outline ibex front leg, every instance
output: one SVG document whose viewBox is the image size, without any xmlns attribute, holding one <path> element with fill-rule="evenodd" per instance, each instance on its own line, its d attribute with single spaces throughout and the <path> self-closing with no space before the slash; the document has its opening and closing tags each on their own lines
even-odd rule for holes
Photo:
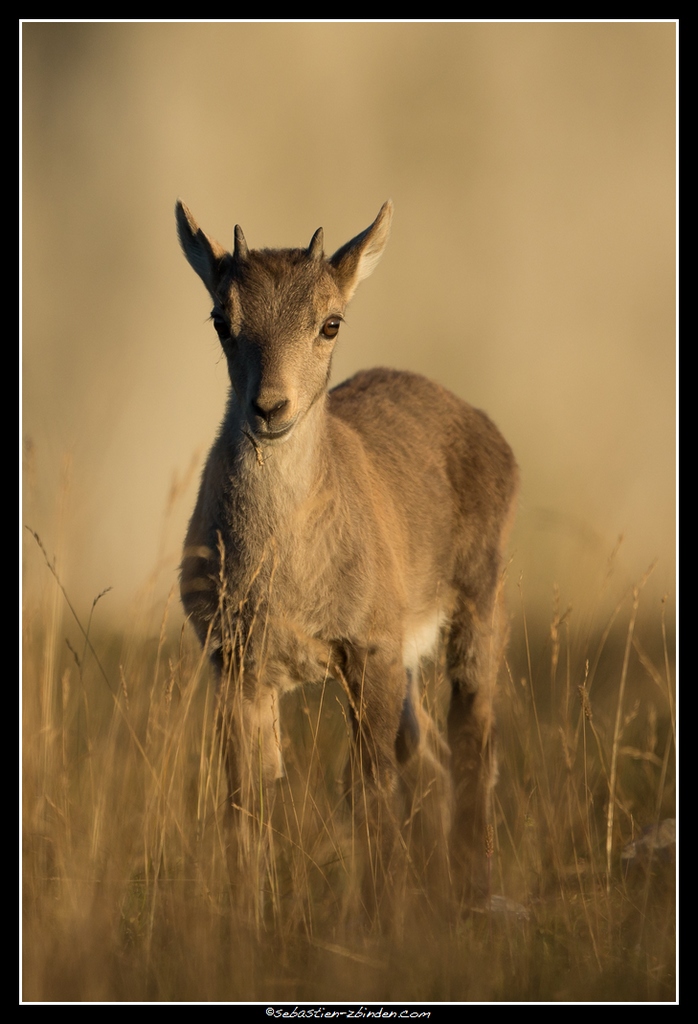
<svg viewBox="0 0 698 1024">
<path fill-rule="evenodd" d="M 229 866 L 232 881 L 238 891 L 239 901 L 250 904 L 251 916 L 258 920 L 268 902 L 269 871 L 273 850 L 272 814 L 277 780 L 283 776 L 283 765 L 281 756 L 278 694 L 272 689 L 259 687 L 255 679 L 245 678 L 221 693 L 222 746 L 225 759 L 228 784 Z"/>
</svg>

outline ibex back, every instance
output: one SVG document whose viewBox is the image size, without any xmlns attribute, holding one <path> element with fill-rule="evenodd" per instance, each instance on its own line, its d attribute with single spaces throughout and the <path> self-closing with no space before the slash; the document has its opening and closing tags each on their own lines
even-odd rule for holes
<svg viewBox="0 0 698 1024">
<path fill-rule="evenodd" d="M 363 371 L 327 393 L 332 354 L 347 305 L 360 281 L 373 272 L 387 241 L 393 206 L 386 202 L 371 226 L 326 258 L 320 228 L 306 249 L 250 250 L 238 226 L 232 254 L 207 237 L 180 201 L 175 210 L 183 254 L 205 284 L 213 303 L 212 319 L 227 361 L 232 386 L 221 428 L 209 456 L 186 539 L 181 572 L 183 605 L 216 667 L 227 713 L 226 736 L 230 800 L 240 823 L 253 817 L 261 788 L 283 775 L 279 733 L 279 694 L 300 684 L 339 679 L 347 695 L 360 774 L 364 830 L 382 835 L 371 848 L 387 874 L 399 825 L 395 796 L 402 768 L 419 755 L 450 761 L 452 785 L 450 871 L 461 899 L 484 874 L 487 794 L 494 776 L 492 700 L 497 658 L 496 607 L 505 538 L 513 512 L 518 474 L 511 450 L 489 418 L 437 384 L 415 374 L 385 369 Z M 422 658 L 435 658 L 442 649 L 451 692 L 447 723 L 448 751 L 421 704 L 418 669 Z"/>
</svg>

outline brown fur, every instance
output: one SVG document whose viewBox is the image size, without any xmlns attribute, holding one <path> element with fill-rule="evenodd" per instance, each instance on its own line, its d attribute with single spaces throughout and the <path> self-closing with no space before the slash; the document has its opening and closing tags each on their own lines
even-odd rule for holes
<svg viewBox="0 0 698 1024">
<path fill-rule="evenodd" d="M 180 582 L 184 606 L 218 670 L 228 713 L 228 767 L 232 803 L 242 814 L 257 807 L 260 772 L 268 784 L 282 774 L 279 738 L 279 694 L 301 683 L 321 683 L 330 675 L 344 682 L 352 711 L 362 791 L 368 829 L 383 829 L 379 850 L 387 871 L 396 827 L 391 809 L 400 766 L 429 748 L 435 761 L 444 759 L 444 746 L 421 704 L 415 678 L 421 657 L 432 655 L 440 636 L 445 640 L 446 664 L 452 692 L 448 726 L 453 795 L 451 863 L 461 894 L 484 872 L 486 796 L 492 776 L 492 701 L 498 651 L 494 624 L 503 547 L 514 506 L 518 475 L 512 452 L 490 419 L 439 385 L 415 374 L 383 369 L 362 372 L 327 393 L 335 330 L 359 281 L 371 272 L 387 241 L 393 206 L 386 202 L 373 224 L 329 259 L 323 257 L 321 229 L 306 250 L 249 250 L 238 227 L 233 255 L 205 236 L 182 203 L 176 209 L 180 241 L 186 257 L 204 282 L 214 303 L 213 317 L 228 363 L 232 387 L 221 429 L 208 459 L 185 543 Z"/>
</svg>

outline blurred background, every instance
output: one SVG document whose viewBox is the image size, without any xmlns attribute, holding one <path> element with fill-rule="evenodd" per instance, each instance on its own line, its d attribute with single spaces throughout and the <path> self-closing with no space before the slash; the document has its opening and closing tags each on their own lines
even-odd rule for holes
<svg viewBox="0 0 698 1024">
<path fill-rule="evenodd" d="M 532 611 L 548 615 L 557 586 L 562 604 L 591 605 L 604 593 L 611 602 L 658 560 L 646 589 L 654 606 L 675 587 L 675 23 L 559 24 L 23 24 L 23 521 L 38 532 L 81 616 L 105 587 L 113 588 L 99 608 L 112 625 L 145 621 L 175 584 L 180 547 L 205 457 L 221 418 L 228 383 L 205 292 L 179 251 L 172 209 L 181 196 L 206 232 L 228 247 L 239 222 L 251 247 L 303 246 L 322 224 L 328 254 L 369 225 L 388 196 L 396 203 L 391 240 L 378 270 L 358 289 L 333 363 L 335 383 L 363 367 L 386 364 L 428 374 L 491 415 L 511 444 L 521 465 L 523 485 L 509 573 Z M 47 582 L 42 555 L 27 533 L 25 597 Z"/>
</svg>

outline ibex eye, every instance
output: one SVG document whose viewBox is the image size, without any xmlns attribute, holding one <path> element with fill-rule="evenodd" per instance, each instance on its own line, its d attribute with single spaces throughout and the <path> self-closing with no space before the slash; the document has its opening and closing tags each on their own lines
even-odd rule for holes
<svg viewBox="0 0 698 1024">
<path fill-rule="evenodd" d="M 338 317 L 331 317 L 326 320 L 322 326 L 321 333 L 325 338 L 334 338 L 338 333 L 340 327 L 341 321 Z"/>
<path fill-rule="evenodd" d="M 222 342 L 230 338 L 230 332 L 224 318 L 214 311 L 211 315 L 214 327 L 221 341 Z"/>
</svg>

